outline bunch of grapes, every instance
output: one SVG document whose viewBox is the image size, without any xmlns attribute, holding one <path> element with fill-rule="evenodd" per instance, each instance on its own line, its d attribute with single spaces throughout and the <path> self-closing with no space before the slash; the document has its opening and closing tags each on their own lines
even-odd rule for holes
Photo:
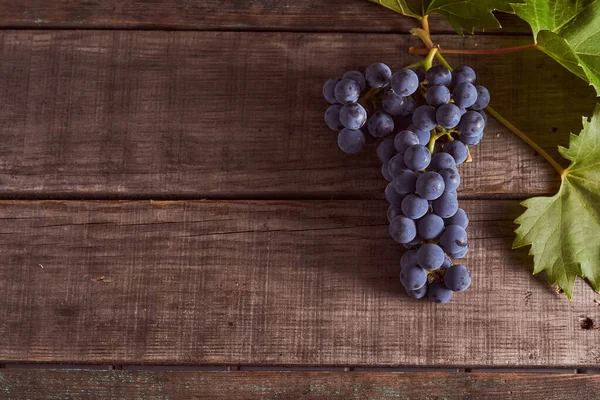
<svg viewBox="0 0 600 400">
<path fill-rule="evenodd" d="M 400 280 L 409 296 L 418 299 L 427 296 L 436 303 L 446 304 L 456 292 L 465 291 L 471 284 L 470 271 L 463 265 L 452 261 L 466 256 L 468 250 L 467 213 L 458 205 L 457 192 L 461 178 L 456 166 L 470 159 L 469 147 L 481 142 L 488 117 L 483 110 L 491 98 L 485 86 L 475 85 L 476 74 L 471 67 L 463 66 L 451 71 L 441 65 L 433 66 L 427 72 L 419 68 L 403 69 L 393 74 L 387 65 L 377 62 L 366 69 L 364 75 L 359 71 L 349 71 L 341 78 L 328 79 L 323 88 L 323 95 L 330 104 L 325 113 L 325 122 L 332 129 L 338 131 L 338 145 L 344 153 L 356 154 L 364 148 L 369 135 L 379 139 L 376 152 L 382 164 L 382 175 L 389 183 L 385 190 L 385 196 L 390 205 L 387 212 L 390 236 L 407 249 L 400 259 L 401 269 Z"/>
</svg>

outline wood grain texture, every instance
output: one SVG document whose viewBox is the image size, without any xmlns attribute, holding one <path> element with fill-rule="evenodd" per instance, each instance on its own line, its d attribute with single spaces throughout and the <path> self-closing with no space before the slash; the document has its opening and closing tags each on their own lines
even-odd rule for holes
<svg viewBox="0 0 600 400">
<path fill-rule="evenodd" d="M 115 0 L 64 0 L 59 3 L 42 0 L 24 0 L 17 2 L 5 2 L 0 8 L 1 14 L 0 27 L 54 28 L 59 29 L 73 28 L 77 29 L 94 28 L 125 29 L 130 28 L 141 29 L 235 30 L 335 31 L 366 32 L 391 32 L 408 33 L 409 29 L 418 25 L 416 20 L 405 17 L 365 0 L 305 0 L 301 1 L 285 0 L 254 0 L 250 2 L 242 0 L 155 0 L 151 2 L 140 0 L 121 1 Z M 531 30 L 525 22 L 512 15 L 498 13 L 499 18 L 505 28 L 500 32 L 530 34 Z M 455 33 L 442 17 L 433 15 L 430 26 L 434 33 Z"/>
<path fill-rule="evenodd" d="M 357 157 L 345 156 L 336 146 L 336 133 L 324 126 L 321 85 L 327 78 L 381 59 L 397 69 L 416 60 L 398 50 L 417 43 L 408 36 L 389 35 L 255 33 L 231 32 L 17 31 L 0 33 L 0 114 L 2 147 L 0 151 L 0 194 L 5 197 L 64 198 L 274 198 L 381 198 L 384 184 L 373 146 Z M 580 131 L 582 114 L 590 113 L 595 97 L 586 85 L 543 54 L 531 51 L 495 57 L 448 57 L 454 64 L 469 62 L 481 74 L 480 82 L 488 86 L 498 109 L 556 154 L 556 143 L 565 144 L 568 131 Z M 484 140 L 473 152 L 475 162 L 463 168 L 462 195 L 553 193 L 558 179 L 551 168 L 527 146 L 496 122 L 491 120 Z M 501 47 L 525 43 L 525 39 L 505 37 L 462 38 L 442 35 L 439 41 L 450 47 Z"/>
<path fill-rule="evenodd" d="M 437 399 L 456 400 L 473 399 L 504 400 L 562 400 L 567 399 L 598 400 L 600 391 L 600 375 L 518 373 L 489 373 L 477 374 L 455 373 L 372 373 L 336 372 L 171 372 L 164 371 L 150 372 L 99 371 L 74 370 L 68 371 L 44 370 L 11 371 L 5 370 L 0 372 L 0 391 L 13 400 L 24 399 L 32 400 L 54 398 L 79 400 L 140 399 L 151 400 L 168 399 L 172 400 L 205 399 L 243 400 L 292 399 L 322 400 L 337 399 L 368 399 L 385 400 L 389 399 L 426 400 Z"/>
<path fill-rule="evenodd" d="M 388 237 L 384 201 L 275 201 L 125 202 L 5 201 L 0 204 L 0 246 L 3 250 L 3 264 L 0 270 L 0 361 L 91 363 L 409 366 L 489 366 L 596 367 L 600 366 L 599 329 L 581 329 L 581 318 L 590 318 L 597 326 L 600 316 L 593 291 L 580 280 L 571 303 L 548 287 L 544 277 L 531 277 L 529 258 L 524 251 L 511 251 L 513 220 L 521 209 L 516 201 L 462 201 L 470 217 L 470 253 L 465 262 L 473 272 L 473 287 L 444 306 L 412 300 L 403 295 L 398 277 L 401 248 Z"/>
</svg>

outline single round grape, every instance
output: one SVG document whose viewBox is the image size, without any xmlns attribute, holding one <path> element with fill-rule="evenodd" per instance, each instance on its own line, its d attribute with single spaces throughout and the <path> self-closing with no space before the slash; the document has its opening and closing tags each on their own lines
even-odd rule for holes
<svg viewBox="0 0 600 400">
<path fill-rule="evenodd" d="M 391 84 L 393 91 L 398 94 L 404 96 L 408 96 L 416 92 L 418 88 L 419 83 L 419 79 L 416 73 L 409 69 L 402 69 L 394 74 L 392 77 Z"/>
<path fill-rule="evenodd" d="M 426 215 L 417 221 L 417 233 L 422 239 L 429 240 L 435 239 L 441 235 L 444 230 L 444 222 L 442 218 L 435 214 L 430 213 Z"/>
<path fill-rule="evenodd" d="M 405 99 L 405 106 L 403 112 L 399 115 L 403 117 L 407 116 L 411 114 L 415 108 L 415 101 L 413 97 L 411 96 L 406 96 Z"/>
<path fill-rule="evenodd" d="M 429 143 L 430 139 L 430 130 L 423 130 L 416 127 L 416 126 L 412 124 L 406 129 L 416 134 L 419 139 L 419 144 L 425 146 Z"/>
<path fill-rule="evenodd" d="M 432 107 L 427 105 L 423 105 L 418 107 L 414 112 L 412 118 L 412 123 L 420 130 L 425 130 L 429 131 L 436 127 L 437 123 L 436 114 L 436 110 Z"/>
<path fill-rule="evenodd" d="M 462 115 L 461 110 L 454 104 L 444 104 L 439 107 L 436 112 L 436 120 L 437 124 L 445 128 L 452 128 L 456 127 L 459 123 Z"/>
<path fill-rule="evenodd" d="M 341 79 L 339 78 L 331 78 L 326 81 L 323 87 L 322 91 L 323 95 L 327 102 L 331 104 L 335 104 L 338 103 L 335 96 L 335 92 L 334 91 L 337 84 Z"/>
<path fill-rule="evenodd" d="M 477 145 L 481 140 L 483 136 L 483 131 L 478 134 L 479 135 L 473 136 L 460 135 L 458 139 L 467 145 Z"/>
<path fill-rule="evenodd" d="M 490 96 L 489 91 L 485 87 L 481 85 L 478 85 L 474 87 L 476 87 L 477 95 L 477 100 L 471 105 L 471 109 L 476 110 L 482 110 L 486 107 L 487 107 L 490 101 Z"/>
<path fill-rule="evenodd" d="M 419 176 L 416 182 L 416 191 L 418 195 L 428 200 L 435 200 L 441 196 L 445 189 L 445 185 L 444 180 L 442 176 L 436 172 L 430 171 L 424 173 Z"/>
<path fill-rule="evenodd" d="M 414 239 L 416 235 L 416 226 L 413 220 L 401 215 L 399 215 L 392 220 L 389 226 L 389 232 L 391 237 L 396 241 L 400 243 L 407 243 Z"/>
<path fill-rule="evenodd" d="M 407 148 L 411 146 L 420 144 L 419 139 L 413 131 L 405 130 L 400 132 L 395 136 L 394 141 L 394 145 L 396 152 L 404 154 Z"/>
<path fill-rule="evenodd" d="M 415 250 L 410 250 L 408 251 L 407 251 L 402 254 L 400 262 L 401 268 L 404 268 L 409 266 L 418 265 L 417 256 L 417 251 Z"/>
<path fill-rule="evenodd" d="M 449 256 L 456 259 L 462 258 L 467 254 L 468 250 L 468 246 L 455 253 L 448 253 Z"/>
<path fill-rule="evenodd" d="M 385 94 L 382 101 L 382 107 L 388 114 L 393 115 L 400 115 L 406 112 L 407 103 L 404 96 L 399 95 L 392 90 L 388 90 Z"/>
<path fill-rule="evenodd" d="M 452 225 L 456 225 L 461 226 L 465 230 L 468 226 L 469 221 L 468 218 L 467 213 L 462 208 L 458 208 L 457 212 L 452 216 L 448 218 L 444 219 L 445 225 L 447 226 Z"/>
<path fill-rule="evenodd" d="M 426 102 L 432 106 L 437 107 L 449 103 L 451 95 L 449 90 L 446 86 L 440 85 L 433 85 L 428 88 L 426 95 Z"/>
<path fill-rule="evenodd" d="M 439 175 L 440 174 L 444 180 L 445 186 L 445 191 L 456 191 L 460 184 L 460 175 L 456 169 L 444 168 L 439 171 Z"/>
<path fill-rule="evenodd" d="M 397 154 L 393 157 L 392 157 L 388 163 L 388 172 L 391 177 L 392 177 L 392 181 L 400 172 L 400 171 L 404 170 L 407 168 L 404 162 L 404 155 L 402 154 Z"/>
<path fill-rule="evenodd" d="M 433 157 L 429 166 L 429 170 L 435 171 L 437 172 L 443 169 L 456 169 L 456 163 L 454 159 L 450 154 L 444 153 L 436 153 Z M 445 189 L 448 190 L 455 190 L 453 189 Z"/>
<path fill-rule="evenodd" d="M 405 244 L 403 244 L 403 247 L 407 249 L 412 249 L 416 246 L 419 246 L 421 243 L 423 239 L 417 234 L 414 239 L 409 242 Z"/>
<path fill-rule="evenodd" d="M 394 122 L 391 116 L 384 112 L 380 110 L 370 116 L 368 123 L 368 130 L 371 135 L 375 137 L 384 137 L 388 135 L 393 132 L 394 128 Z"/>
<path fill-rule="evenodd" d="M 415 187 L 417 180 L 417 176 L 414 172 L 407 169 L 405 169 L 398 172 L 394 178 L 393 182 L 391 184 L 396 192 L 403 195 L 415 192 Z"/>
<path fill-rule="evenodd" d="M 444 283 L 447 288 L 455 292 L 462 292 L 466 290 L 470 286 L 471 282 L 471 275 L 469 270 L 463 265 L 458 264 L 450 267 L 446 272 L 444 276 Z"/>
<path fill-rule="evenodd" d="M 414 290 L 422 288 L 427 282 L 427 271 L 421 267 L 413 265 L 402 269 L 400 274 L 400 278 L 401 282 L 406 289 Z"/>
<path fill-rule="evenodd" d="M 458 200 L 454 192 L 444 192 L 438 199 L 434 200 L 432 204 L 434 213 L 443 218 L 449 218 L 457 212 L 458 208 Z"/>
<path fill-rule="evenodd" d="M 454 159 L 457 165 L 463 163 L 467 158 L 468 154 L 468 150 L 464 143 L 458 140 L 454 140 L 450 142 L 446 142 L 443 147 L 443 151 L 451 155 Z"/>
<path fill-rule="evenodd" d="M 387 213 L 388 222 L 390 222 L 397 216 L 402 215 L 401 206 L 399 205 L 395 205 L 391 204 L 388 208 Z"/>
<path fill-rule="evenodd" d="M 452 85 L 455 87 L 460 84 L 465 82 L 468 83 L 473 83 L 476 79 L 476 75 L 474 71 L 471 67 L 467 66 L 460 66 L 452 71 Z"/>
<path fill-rule="evenodd" d="M 444 248 L 447 253 L 451 254 L 455 254 L 468 247 L 468 240 L 467 233 L 464 228 L 458 225 L 451 225 L 446 227 L 443 233 L 440 238 L 440 245 Z"/>
<path fill-rule="evenodd" d="M 394 138 L 388 137 L 379 143 L 376 148 L 376 152 L 377 156 L 382 163 L 388 162 L 392 157 L 396 154 L 394 146 Z"/>
<path fill-rule="evenodd" d="M 426 79 L 426 73 L 424 69 L 422 68 L 416 67 L 412 67 L 414 68 L 410 68 L 417 76 L 420 82 Z"/>
<path fill-rule="evenodd" d="M 411 193 L 406 196 L 403 200 L 401 205 L 402 213 L 407 217 L 413 219 L 418 219 L 424 216 L 428 212 L 429 208 L 429 202 L 422 198 L 417 195 Z"/>
<path fill-rule="evenodd" d="M 365 144 L 365 139 L 364 135 L 361 130 L 356 130 L 345 128 L 338 134 L 337 142 L 340 149 L 344 152 L 348 154 L 356 154 L 360 152 L 363 148 Z"/>
<path fill-rule="evenodd" d="M 408 296 L 415 299 L 419 299 L 424 298 L 427 292 L 427 285 L 424 285 L 424 286 L 418 289 L 414 290 L 406 289 L 405 287 L 405 290 Z"/>
<path fill-rule="evenodd" d="M 417 144 L 407 147 L 404 156 L 404 162 L 408 168 L 414 171 L 421 171 L 427 168 L 431 161 L 431 154 L 428 149 L 424 146 Z"/>
<path fill-rule="evenodd" d="M 428 286 L 427 294 L 430 299 L 436 303 L 441 304 L 445 304 L 449 302 L 452 298 L 453 292 L 447 288 L 446 288 L 444 284 L 440 282 L 435 282 Z"/>
<path fill-rule="evenodd" d="M 446 255 L 445 254 L 444 261 L 441 267 L 439 268 L 444 269 L 448 269 L 451 265 L 452 267 L 452 262 L 450 258 Z"/>
<path fill-rule="evenodd" d="M 354 81 L 350 79 L 341 79 L 336 85 L 334 91 L 335 96 L 337 103 L 343 104 L 354 103 L 359 100 L 360 92 L 360 86 Z"/>
<path fill-rule="evenodd" d="M 390 69 L 386 64 L 380 63 L 376 63 L 367 67 L 365 71 L 365 78 L 369 86 L 373 88 L 382 88 L 389 84 L 391 79 L 392 73 Z"/>
<path fill-rule="evenodd" d="M 473 84 L 467 82 L 463 82 L 456 86 L 453 91 L 452 96 L 456 106 L 464 108 L 469 107 L 473 105 L 477 99 L 477 90 Z"/>
<path fill-rule="evenodd" d="M 396 191 L 393 186 L 390 182 L 386 187 L 384 192 L 386 199 L 390 204 L 395 205 L 401 205 L 402 201 L 405 196 L 405 194 L 401 194 Z"/>
<path fill-rule="evenodd" d="M 487 126 L 487 120 L 488 122 L 487 113 L 483 110 L 477 110 L 478 113 L 483 117 L 484 121 L 484 127 Z"/>
<path fill-rule="evenodd" d="M 359 86 L 361 91 L 365 90 L 366 85 L 366 81 L 364 75 L 359 71 L 353 70 L 355 71 L 350 71 L 346 72 L 343 76 L 344 79 L 350 79 L 355 81 Z"/>
<path fill-rule="evenodd" d="M 393 180 L 393 176 L 390 175 L 388 168 L 389 163 L 387 162 L 385 163 L 383 163 L 381 169 L 382 176 L 389 182 L 390 182 Z"/>
<path fill-rule="evenodd" d="M 333 130 L 338 131 L 344 128 L 344 127 L 340 120 L 339 113 L 342 106 L 337 104 L 335 104 L 328 107 L 325 113 L 324 118 L 326 123 L 329 128 Z"/>
<path fill-rule="evenodd" d="M 439 85 L 450 86 L 452 79 L 452 73 L 445 66 L 437 65 L 430 68 L 426 73 L 426 77 L 429 82 L 429 85 Z"/>
<path fill-rule="evenodd" d="M 462 135 L 473 137 L 477 136 L 483 131 L 485 123 L 482 116 L 476 111 L 467 111 L 461 118 L 458 128 Z"/>
<path fill-rule="evenodd" d="M 356 103 L 350 103 L 344 105 L 340 110 L 339 114 L 339 118 L 341 122 L 346 128 L 351 129 L 360 129 L 365 123 L 367 119 L 367 112 L 360 104 Z"/>
<path fill-rule="evenodd" d="M 427 270 L 435 270 L 439 269 L 442 265 L 445 259 L 445 254 L 441 247 L 435 244 L 430 243 L 426 243 L 420 247 L 417 251 L 417 259 L 419 266 Z"/>
</svg>

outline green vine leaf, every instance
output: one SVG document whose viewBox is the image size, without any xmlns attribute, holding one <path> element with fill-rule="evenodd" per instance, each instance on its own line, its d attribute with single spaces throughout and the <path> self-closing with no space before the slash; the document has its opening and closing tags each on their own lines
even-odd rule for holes
<svg viewBox="0 0 600 400">
<path fill-rule="evenodd" d="M 557 194 L 551 197 L 537 197 L 526 200 L 521 204 L 528 209 L 514 221 L 520 226 L 515 231 L 517 235 L 512 248 L 531 245 L 530 253 L 534 258 L 534 274 L 545 270 L 552 285 L 556 284 L 571 299 L 576 276 L 584 277 L 591 285 L 595 291 L 600 292 L 600 105 L 596 105 L 591 121 L 583 119 L 583 129 L 579 135 L 571 134 L 569 148 L 559 148 L 561 155 L 572 162 L 569 167 L 563 174 L 561 186 Z"/>
<path fill-rule="evenodd" d="M 515 13 L 531 26 L 538 48 L 553 58 L 567 69 L 591 84 L 600 96 L 600 0 L 527 0 L 526 4 L 514 5 Z"/>
<path fill-rule="evenodd" d="M 514 13 L 512 5 L 522 0 L 369 0 L 406 16 L 421 19 L 425 16 L 436 13 L 445 17 L 458 34 L 462 34 L 465 32 L 472 33 L 476 30 L 484 30 L 502 27 L 492 12 L 496 10 L 509 13 Z"/>
</svg>

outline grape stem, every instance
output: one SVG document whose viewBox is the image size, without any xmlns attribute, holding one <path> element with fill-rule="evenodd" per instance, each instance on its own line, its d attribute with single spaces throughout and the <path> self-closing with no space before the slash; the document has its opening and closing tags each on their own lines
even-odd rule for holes
<svg viewBox="0 0 600 400">
<path fill-rule="evenodd" d="M 445 49 L 439 48 L 439 52 L 443 54 L 456 54 L 479 55 L 492 55 L 512 53 L 526 50 L 531 49 L 538 49 L 537 43 L 532 43 L 525 45 L 505 48 L 497 49 Z M 424 55 L 428 54 L 429 50 L 424 48 L 419 48 L 409 47 L 409 53 L 413 55 Z"/>
<path fill-rule="evenodd" d="M 526 143 L 546 160 L 557 172 L 562 177 L 565 173 L 565 169 L 559 164 L 543 149 L 529 137 L 496 111 L 496 110 L 489 106 L 484 108 L 498 121 Z M 427 16 L 422 19 L 423 29 L 419 28 L 412 28 L 410 33 L 420 38 L 427 48 L 427 59 L 433 54 L 440 64 L 452 71 L 453 69 L 443 56 L 440 51 L 434 51 L 437 47 L 433 43 L 430 37 Z M 431 153 L 435 145 L 435 141 L 439 138 L 438 134 L 432 134 L 428 147 Z M 535 48 L 536 44 L 528 45 L 528 48 Z M 478 53 L 460 53 L 463 54 L 480 54 Z"/>
<path fill-rule="evenodd" d="M 434 47 L 430 49 L 426 58 L 424 59 L 423 66 L 426 72 L 427 71 L 432 67 L 434 57 L 438 51 L 439 50 L 435 47 Z"/>
<path fill-rule="evenodd" d="M 434 149 L 436 141 L 441 137 L 446 135 L 448 133 L 445 131 L 439 132 L 435 132 L 435 130 L 432 130 L 428 147 L 429 152 L 432 154 L 434 153 Z"/>
</svg>

